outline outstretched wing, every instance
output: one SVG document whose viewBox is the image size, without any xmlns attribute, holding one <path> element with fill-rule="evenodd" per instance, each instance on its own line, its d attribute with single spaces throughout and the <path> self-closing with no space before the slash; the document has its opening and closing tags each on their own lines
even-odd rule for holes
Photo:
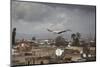
<svg viewBox="0 0 100 67">
<path fill-rule="evenodd" d="M 46 29 L 50 32 L 54 32 L 52 33 L 58 34 L 58 32 L 57 31 L 53 31 L 49 29 Z"/>
<path fill-rule="evenodd" d="M 48 29 L 46 29 L 50 32 L 54 32 L 52 30 Z"/>
<path fill-rule="evenodd" d="M 65 30 L 58 32 L 58 34 L 64 33 L 65 32 L 70 31 L 72 30 L 69 29 Z"/>
</svg>

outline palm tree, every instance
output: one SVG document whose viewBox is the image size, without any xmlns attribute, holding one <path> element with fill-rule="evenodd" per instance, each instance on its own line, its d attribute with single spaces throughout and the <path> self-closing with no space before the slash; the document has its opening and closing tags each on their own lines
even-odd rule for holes
<svg viewBox="0 0 100 67">
<path fill-rule="evenodd" d="M 79 41 L 80 43 L 81 34 L 78 32 L 76 33 L 77 37 L 77 45 L 81 45 L 80 44 Z"/>
<path fill-rule="evenodd" d="M 73 33 L 71 36 L 71 37 L 74 41 L 76 39 L 76 35 Z"/>
<path fill-rule="evenodd" d="M 71 36 L 71 37 L 73 40 L 73 41 L 72 45 L 75 45 L 76 34 L 74 32 Z"/>
<path fill-rule="evenodd" d="M 82 35 L 78 32 L 75 34 L 74 32 L 71 36 L 71 37 L 73 40 L 73 45 L 75 45 L 79 46 L 79 40 L 81 36 Z"/>
<path fill-rule="evenodd" d="M 80 39 L 81 35 L 78 31 L 76 34 L 78 39 Z"/>
</svg>

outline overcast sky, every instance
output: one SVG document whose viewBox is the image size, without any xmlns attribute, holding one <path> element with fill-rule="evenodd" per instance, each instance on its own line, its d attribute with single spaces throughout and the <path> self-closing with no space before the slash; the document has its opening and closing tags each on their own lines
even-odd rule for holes
<svg viewBox="0 0 100 67">
<path fill-rule="evenodd" d="M 31 36 L 36 36 L 38 38 L 52 38 L 56 37 L 56 35 L 47 31 L 47 27 L 48 28 L 52 30 L 60 30 L 71 29 L 72 31 L 72 32 L 68 32 L 63 34 L 62 33 L 63 37 L 67 38 L 67 37 L 69 38 L 71 34 L 72 33 L 80 32 L 83 37 L 89 37 L 90 35 L 90 31 L 93 38 L 95 34 L 95 7 L 93 6 L 78 6 L 78 5 L 58 4 L 43 3 L 29 2 L 19 2 L 13 1 L 12 4 L 12 28 L 16 27 L 17 31 L 16 29 L 17 35 L 16 33 L 16 38 L 22 39 L 23 38 L 27 38 L 31 39 L 33 37 Z"/>
</svg>

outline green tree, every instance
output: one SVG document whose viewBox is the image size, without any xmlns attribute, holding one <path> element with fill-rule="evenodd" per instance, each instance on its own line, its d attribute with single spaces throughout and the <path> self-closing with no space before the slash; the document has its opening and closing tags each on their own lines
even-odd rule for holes
<svg viewBox="0 0 100 67">
<path fill-rule="evenodd" d="M 81 36 L 81 35 L 78 31 L 76 34 L 76 35 L 79 40 Z"/>
<path fill-rule="evenodd" d="M 32 40 L 36 40 L 36 37 L 32 37 Z"/>
<path fill-rule="evenodd" d="M 13 28 L 12 35 L 12 45 L 15 45 L 15 41 L 16 33 L 16 28 Z"/>
<path fill-rule="evenodd" d="M 76 35 L 73 33 L 71 36 L 71 37 L 74 41 L 76 39 Z"/>
<path fill-rule="evenodd" d="M 62 36 L 58 36 L 58 38 L 57 36 L 55 40 L 56 44 L 54 45 L 59 46 L 66 46 L 66 42 L 64 38 Z"/>
</svg>

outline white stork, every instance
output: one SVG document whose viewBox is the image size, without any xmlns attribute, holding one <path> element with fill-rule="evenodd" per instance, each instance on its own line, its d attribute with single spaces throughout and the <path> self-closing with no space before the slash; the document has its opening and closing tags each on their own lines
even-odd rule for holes
<svg viewBox="0 0 100 67">
<path fill-rule="evenodd" d="M 52 33 L 60 34 L 68 31 L 72 31 L 70 29 L 59 31 L 53 31 L 49 29 L 46 29 L 50 32 L 54 32 Z"/>
</svg>

